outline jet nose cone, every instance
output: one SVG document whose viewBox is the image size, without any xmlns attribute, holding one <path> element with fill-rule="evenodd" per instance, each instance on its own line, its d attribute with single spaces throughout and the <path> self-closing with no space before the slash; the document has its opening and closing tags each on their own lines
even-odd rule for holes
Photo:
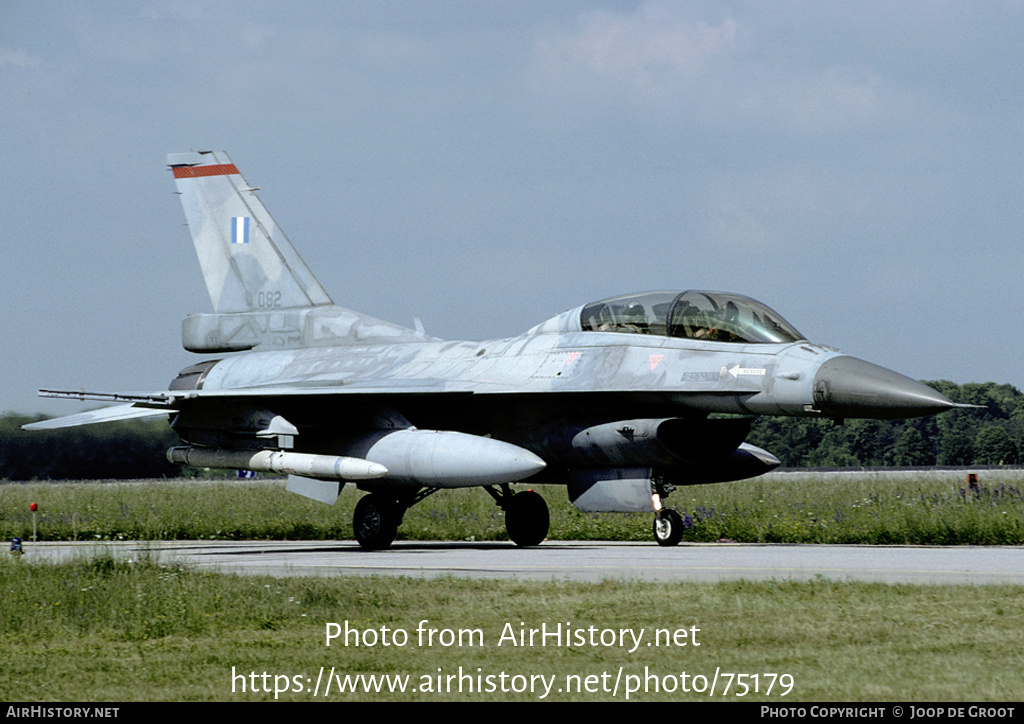
<svg viewBox="0 0 1024 724">
<path fill-rule="evenodd" d="M 814 382 L 814 394 L 815 406 L 826 415 L 838 418 L 899 419 L 935 414 L 958 406 L 945 396 L 932 388 L 886 368 L 849 356 L 837 356 L 823 363 L 816 374 Z"/>
</svg>

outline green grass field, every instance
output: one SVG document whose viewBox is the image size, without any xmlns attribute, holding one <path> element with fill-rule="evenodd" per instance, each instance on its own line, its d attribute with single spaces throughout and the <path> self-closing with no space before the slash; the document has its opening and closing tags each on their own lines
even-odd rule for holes
<svg viewBox="0 0 1024 724">
<path fill-rule="evenodd" d="M 129 563 L 102 558 L 49 566 L 8 555 L 0 559 L 0 647 L 6 664 L 0 672 L 0 696 L 6 701 L 495 701 L 723 700 L 785 703 L 799 701 L 1018 701 L 1024 698 L 1024 586 L 923 586 L 850 583 L 831 580 L 660 584 L 614 581 L 587 583 L 352 577 L 330 579 L 245 577 L 208 573 L 141 560 Z M 743 539 L 836 542 L 1021 542 L 1022 503 L 1013 479 L 987 480 L 976 493 L 955 480 L 869 476 L 846 482 L 801 476 L 681 490 L 674 501 L 694 520 L 690 540 Z M 31 538 L 30 501 L 40 504 L 39 533 L 43 539 L 190 538 L 350 538 L 351 490 L 334 509 L 288 494 L 278 482 L 234 483 L 170 482 L 0 485 L 1 534 Z M 481 491 L 450 491 L 430 498 L 409 512 L 401 534 L 408 538 L 502 539 L 502 514 Z M 552 507 L 552 537 L 649 540 L 650 516 L 582 515 L 566 504 L 562 490 L 543 490 Z M 583 633 L 573 645 L 542 645 L 544 638 L 516 646 L 512 634 L 559 626 Z M 347 625 L 352 635 L 325 645 L 329 624 Z M 435 638 L 420 641 L 417 630 L 425 619 Z M 641 635 L 639 646 L 618 634 Z"/>
<path fill-rule="evenodd" d="M 978 489 L 968 489 L 965 474 L 869 474 L 857 476 L 797 473 L 726 484 L 695 486 L 678 490 L 669 498 L 690 525 L 683 541 L 713 541 L 859 544 L 1024 545 L 1024 473 L 1020 469 L 980 473 Z M 351 512 L 361 493 L 348 485 L 336 506 L 329 506 L 285 492 L 283 481 L 201 481 L 183 480 L 102 483 L 33 483 L 0 485 L 0 539 L 32 537 L 31 502 L 38 503 L 37 526 L 41 540 L 146 539 L 352 539 Z M 439 492 L 409 510 L 399 531 L 399 539 L 430 540 L 507 540 L 503 515 L 486 492 L 473 488 Z M 571 506 L 562 487 L 539 486 L 551 509 L 550 539 L 651 541 L 651 514 L 583 514 Z"/>
<path fill-rule="evenodd" d="M 106 559 L 58 565 L 29 564 L 8 559 L 0 561 L 4 605 L 0 617 L 0 642 L 7 665 L 0 670 L 0 696 L 6 701 L 246 701 L 279 699 L 289 701 L 503 701 L 722 700 L 768 702 L 823 701 L 1017 701 L 1024 697 L 1024 595 L 1020 586 L 897 586 L 826 581 L 696 584 L 526 582 L 448 579 L 436 581 L 371 577 L 273 579 L 204 573 L 137 561 L 131 564 Z M 560 625 L 585 632 L 573 645 L 517 645 L 520 631 Z M 325 646 L 329 623 L 358 632 Z M 616 637 L 622 628 L 642 636 L 640 645 Z M 648 647 L 659 628 L 673 637 Z M 421 640 L 416 633 L 421 621 L 434 637 Z M 380 690 L 365 691 L 372 681 L 358 675 L 373 675 Z M 333 669 L 332 689 L 324 695 L 324 680 Z M 358 690 L 338 691 L 342 683 Z M 709 692 L 717 670 L 715 694 Z"/>
</svg>

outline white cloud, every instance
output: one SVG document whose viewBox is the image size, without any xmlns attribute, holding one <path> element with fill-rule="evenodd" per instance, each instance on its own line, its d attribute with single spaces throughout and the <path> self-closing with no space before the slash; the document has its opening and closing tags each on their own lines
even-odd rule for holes
<svg viewBox="0 0 1024 724">
<path fill-rule="evenodd" d="M 638 15 L 625 16 L 600 13 L 593 16 L 575 36 L 569 36 L 560 50 L 568 55 L 563 61 L 579 64 L 598 77 L 614 82 L 654 89 L 663 83 L 696 76 L 709 60 L 733 45 L 735 38 L 735 22 L 728 20 L 719 27 L 712 27 L 704 23 L 664 22 L 659 14 L 643 10 Z"/>
<path fill-rule="evenodd" d="M 904 116 L 915 105 L 910 98 L 887 87 L 883 78 L 867 66 L 844 66 L 834 65 L 822 68 L 784 69 L 767 69 L 760 75 L 752 73 L 747 77 L 757 81 L 734 86 L 733 109 L 722 108 L 722 113 L 731 113 L 748 123 L 765 123 L 770 128 L 812 132 L 838 132 L 872 125 Z"/>
<path fill-rule="evenodd" d="M 688 84 L 699 77 L 716 58 L 729 55 L 735 45 L 736 23 L 727 19 L 717 26 L 674 17 L 659 4 L 646 3 L 634 14 L 603 12 L 590 13 L 581 18 L 576 29 L 548 31 L 536 40 L 533 50 L 532 74 L 535 86 L 559 93 L 573 87 L 578 91 L 600 94 L 610 93 L 653 103 L 666 96 L 675 96 Z"/>
<path fill-rule="evenodd" d="M 278 30 L 275 25 L 263 23 L 250 23 L 243 26 L 240 30 L 241 41 L 247 49 L 254 50 L 261 50 L 267 45 L 267 41 L 277 35 Z"/>
<path fill-rule="evenodd" d="M 13 67 L 30 67 L 38 64 L 38 59 L 31 55 L 23 49 L 19 48 L 0 47 L 0 68 Z"/>
<path fill-rule="evenodd" d="M 731 252 L 770 253 L 809 253 L 820 249 L 822 243 L 844 240 L 845 230 L 872 210 L 879 212 L 879 199 L 861 187 L 851 184 L 851 179 L 837 176 L 817 166 L 796 164 L 739 173 L 720 174 L 710 181 L 701 195 L 702 216 L 705 220 L 698 236 L 702 246 L 711 249 L 728 248 Z M 873 240 L 863 239 L 860 244 L 871 246 Z"/>
<path fill-rule="evenodd" d="M 429 42 L 416 38 L 395 33 L 376 33 L 362 38 L 359 42 L 359 55 L 368 61 L 384 66 L 419 66 L 426 65 L 431 66 L 437 63 L 439 59 L 438 53 Z"/>
<path fill-rule="evenodd" d="M 709 128 L 830 133 L 916 117 L 923 105 L 868 59 L 829 54 L 827 40 L 805 40 L 794 48 L 788 24 L 750 7 L 712 21 L 696 16 L 700 8 L 651 0 L 630 13 L 590 12 L 558 28 L 549 27 L 540 33 L 533 44 L 528 85 L 549 109 L 577 118 L 589 118 L 595 110 L 617 110 L 660 123 L 695 122 Z"/>
</svg>

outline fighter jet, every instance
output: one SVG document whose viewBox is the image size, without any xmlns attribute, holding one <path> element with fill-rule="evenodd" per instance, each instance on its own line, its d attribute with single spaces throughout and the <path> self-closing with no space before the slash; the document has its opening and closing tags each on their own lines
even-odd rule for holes
<svg viewBox="0 0 1024 724">
<path fill-rule="evenodd" d="M 513 492 L 512 483 L 564 485 L 573 504 L 582 511 L 650 511 L 656 543 L 675 546 L 682 536 L 682 517 L 665 499 L 680 486 L 738 480 L 759 476 L 781 464 L 775 455 L 745 442 L 754 416 L 769 415 L 888 419 L 929 415 L 958 407 L 939 392 L 890 370 L 810 341 L 770 307 L 740 294 L 692 290 L 629 294 L 576 306 L 512 338 L 477 341 L 444 341 L 427 335 L 418 321 L 411 329 L 336 306 L 225 152 L 202 151 L 173 154 L 166 159 L 179 193 L 214 311 L 189 315 L 182 324 L 183 347 L 207 358 L 182 370 L 164 390 L 142 393 L 94 393 L 40 389 L 42 396 L 121 403 L 114 406 L 25 426 L 35 430 L 165 414 L 185 444 L 167 452 L 172 463 L 288 474 L 287 490 L 333 505 L 348 482 L 367 493 L 356 504 L 353 522 L 356 539 L 366 550 L 390 547 L 407 509 L 439 490 L 482 485 L 504 512 L 509 539 L 521 546 L 539 545 L 549 533 L 546 501 L 532 489 Z"/>
</svg>

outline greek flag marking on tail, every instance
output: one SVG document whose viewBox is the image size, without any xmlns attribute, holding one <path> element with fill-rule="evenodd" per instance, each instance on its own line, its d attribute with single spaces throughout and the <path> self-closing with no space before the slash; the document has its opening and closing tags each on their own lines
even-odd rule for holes
<svg viewBox="0 0 1024 724">
<path fill-rule="evenodd" d="M 249 244 L 250 217 L 232 217 L 231 222 L 231 244 Z"/>
</svg>

